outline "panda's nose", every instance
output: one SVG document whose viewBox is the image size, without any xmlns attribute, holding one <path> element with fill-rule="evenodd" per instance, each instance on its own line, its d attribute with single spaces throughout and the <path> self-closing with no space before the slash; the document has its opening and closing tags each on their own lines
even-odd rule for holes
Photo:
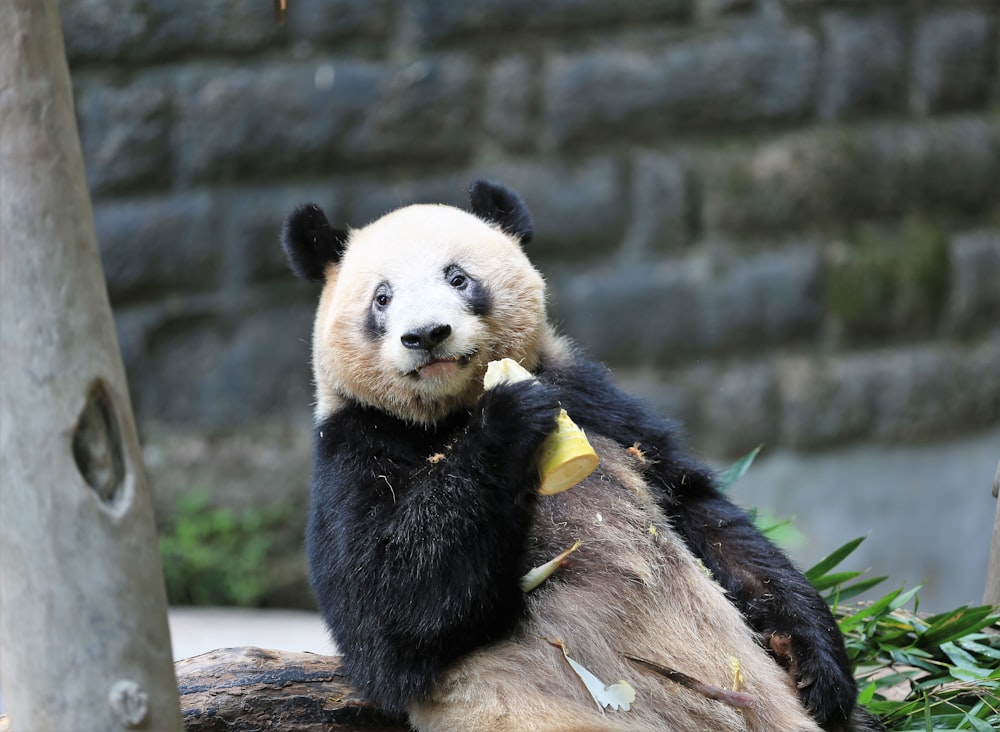
<svg viewBox="0 0 1000 732">
<path fill-rule="evenodd" d="M 444 324 L 439 324 L 435 325 L 431 325 L 409 331 L 401 336 L 401 341 L 404 347 L 411 349 L 417 349 L 430 350 L 445 340 L 451 333 L 452 329 L 450 325 Z"/>
</svg>

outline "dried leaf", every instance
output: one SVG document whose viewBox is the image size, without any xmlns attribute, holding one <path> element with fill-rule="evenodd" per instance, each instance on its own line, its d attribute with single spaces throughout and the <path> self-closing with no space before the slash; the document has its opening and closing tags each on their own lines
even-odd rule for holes
<svg viewBox="0 0 1000 732">
<path fill-rule="evenodd" d="M 635 690 L 626 680 L 620 680 L 615 685 L 606 685 L 597 677 L 587 669 L 569 656 L 566 646 L 561 639 L 548 642 L 561 649 L 566 660 L 577 675 L 583 682 L 602 713 L 607 706 L 616 711 L 630 711 L 631 703 L 635 701 L 636 694 Z"/>
</svg>

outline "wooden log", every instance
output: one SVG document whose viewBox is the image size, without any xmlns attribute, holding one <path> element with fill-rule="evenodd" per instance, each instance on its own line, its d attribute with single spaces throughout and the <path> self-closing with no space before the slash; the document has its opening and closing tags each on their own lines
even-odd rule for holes
<svg viewBox="0 0 1000 732">
<path fill-rule="evenodd" d="M 407 732 L 406 722 L 389 718 L 360 697 L 347 681 L 342 671 L 339 658 L 303 652 L 292 652 L 243 647 L 215 650 L 186 660 L 178 661 L 175 665 L 186 732 L 214 732 L 223 728 L 229 732 L 248 732 L 262 730 L 297 730 L 303 732 L 327 732 L 339 730 L 364 730 L 368 732 Z"/>
<path fill-rule="evenodd" d="M 409 729 L 404 721 L 391 719 L 367 702 L 351 687 L 342 671 L 340 658 L 310 653 L 269 650 L 252 647 L 239 647 L 214 650 L 188 659 L 177 661 L 175 665 L 185 732 L 257 732 L 294 730 L 298 732 L 405 732 Z M 9 722 L 5 716 L 0 716 L 0 732 L 10 732 Z"/>
</svg>

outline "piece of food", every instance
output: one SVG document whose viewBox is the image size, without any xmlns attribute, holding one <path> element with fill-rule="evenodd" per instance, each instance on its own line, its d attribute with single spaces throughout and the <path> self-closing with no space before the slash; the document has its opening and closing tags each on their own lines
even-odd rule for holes
<svg viewBox="0 0 1000 732">
<path fill-rule="evenodd" d="M 532 374 L 511 358 L 505 358 L 503 359 L 489 362 L 483 380 L 485 388 L 489 389 L 494 387 L 501 383 L 513 383 L 535 378 Z"/>
<path fill-rule="evenodd" d="M 581 541 L 577 540 L 573 545 L 552 559 L 539 566 L 534 567 L 521 578 L 521 588 L 523 592 L 528 593 L 540 585 L 560 567 L 565 561 L 568 556 L 582 545 Z"/>
<path fill-rule="evenodd" d="M 539 493 L 543 495 L 552 495 L 567 490 L 583 480 L 596 469 L 599 459 L 583 432 L 572 420 L 564 410 L 560 410 L 556 423 L 556 429 L 544 442 L 540 451 L 538 464 L 541 481 Z M 498 361 L 489 362 L 484 379 L 484 386 L 488 389 L 505 382 L 516 382 L 534 378 L 532 374 L 511 359 L 507 358 Z"/>
</svg>

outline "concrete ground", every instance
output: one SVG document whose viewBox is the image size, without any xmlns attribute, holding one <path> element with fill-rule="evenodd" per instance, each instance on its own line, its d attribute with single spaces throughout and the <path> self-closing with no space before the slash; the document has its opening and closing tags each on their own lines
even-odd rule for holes
<svg viewBox="0 0 1000 732">
<path fill-rule="evenodd" d="M 179 660 L 221 648 L 247 646 L 286 651 L 308 651 L 327 655 L 335 653 L 335 649 L 318 614 L 300 610 L 270 610 L 231 608 L 171 607 L 168 614 L 170 627 L 173 658 Z"/>
</svg>

